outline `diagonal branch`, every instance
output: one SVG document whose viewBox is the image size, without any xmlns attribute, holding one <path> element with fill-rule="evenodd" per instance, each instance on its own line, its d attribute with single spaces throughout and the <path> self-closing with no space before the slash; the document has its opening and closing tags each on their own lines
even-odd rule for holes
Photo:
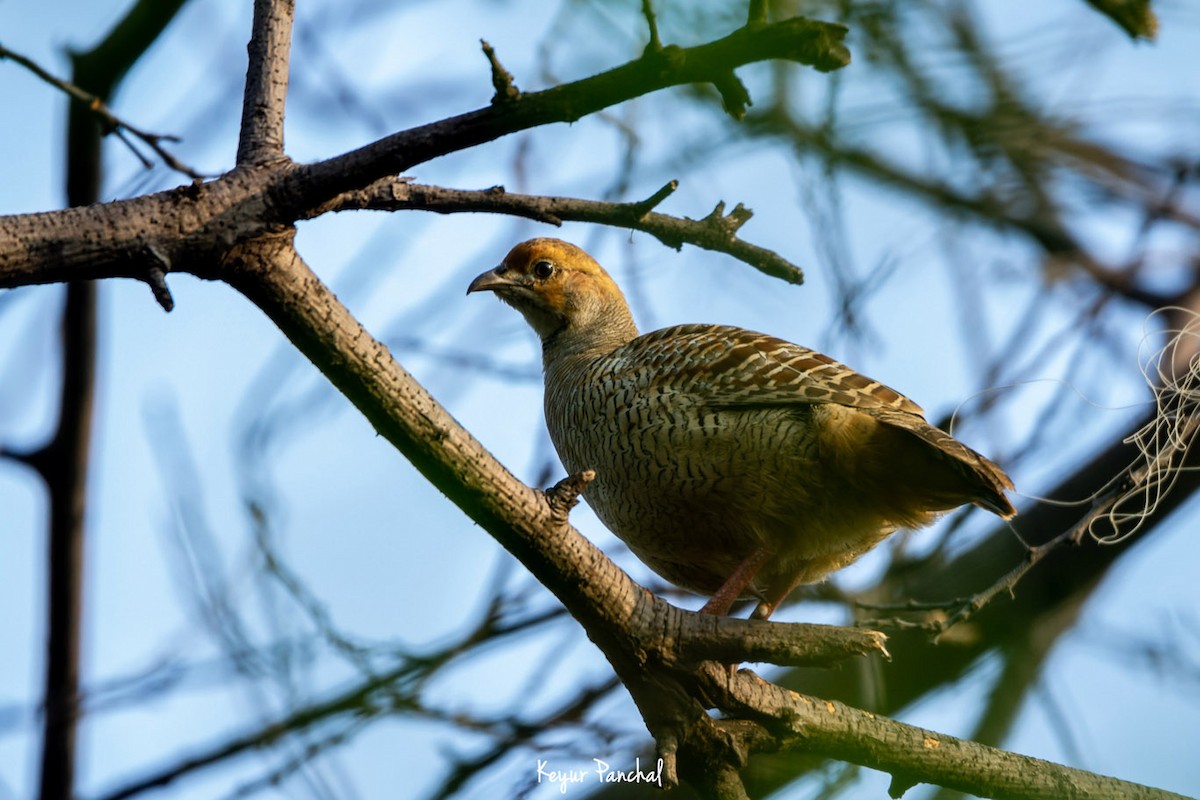
<svg viewBox="0 0 1200 800">
<path fill-rule="evenodd" d="M 244 94 L 242 116 L 236 162 L 240 165 L 256 164 L 283 157 L 285 104 L 287 92 L 291 34 L 294 15 L 294 0 L 255 0 L 251 41 L 248 46 L 249 61 Z"/>
<path fill-rule="evenodd" d="M 586 474 L 544 494 L 521 483 L 476 440 L 376 341 L 311 271 L 291 245 L 291 233 L 240 244 L 229 256 L 228 281 L 257 305 L 398 450 L 443 493 L 522 562 L 581 621 L 610 659 L 627 648 L 627 641 L 604 642 L 605 635 L 619 639 L 632 631 L 661 637 L 660 658 L 680 662 L 728 655 L 736 646 L 747 646 L 758 656 L 775 655 L 791 663 L 826 663 L 844 656 L 883 651 L 883 636 L 869 631 L 846 631 L 844 636 L 812 635 L 827 628 L 713 618 L 679 610 L 644 590 L 567 522 L 566 511 Z M 774 644 L 765 643 L 767 631 L 774 631 Z"/>
<path fill-rule="evenodd" d="M 709 667 L 705 676 L 716 686 L 727 686 L 731 696 L 739 701 L 779 738 L 781 749 L 797 749 L 883 771 L 892 775 L 891 797 L 898 797 L 917 782 L 933 783 L 982 797 L 1001 797 L 1013 800 L 1081 800 L 1085 798 L 1107 798 L 1127 800 L 1186 800 L 1180 795 L 1002 750 L 917 727 L 839 703 L 799 694 L 741 673 L 732 681 L 718 668 Z M 757 732 L 744 728 L 732 730 L 732 734 L 752 741 Z"/>
</svg>

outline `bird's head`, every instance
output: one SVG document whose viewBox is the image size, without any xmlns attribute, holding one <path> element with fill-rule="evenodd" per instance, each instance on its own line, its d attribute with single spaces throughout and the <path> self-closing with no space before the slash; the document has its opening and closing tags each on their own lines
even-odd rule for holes
<svg viewBox="0 0 1200 800">
<path fill-rule="evenodd" d="M 467 292 L 490 291 L 519 311 L 547 345 L 553 340 L 566 338 L 582 344 L 585 340 L 595 344 L 613 339 L 618 346 L 637 335 L 625 298 L 613 280 L 595 260 L 579 247 L 558 239 L 538 238 L 523 242 L 514 247 L 497 267 L 476 277 L 468 288 Z"/>
</svg>

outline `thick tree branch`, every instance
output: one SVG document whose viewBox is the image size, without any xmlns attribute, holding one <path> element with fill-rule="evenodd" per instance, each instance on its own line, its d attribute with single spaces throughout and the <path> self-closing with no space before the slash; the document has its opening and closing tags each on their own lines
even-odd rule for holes
<svg viewBox="0 0 1200 800">
<path fill-rule="evenodd" d="M 249 62 L 245 87 L 240 134 L 236 160 L 239 165 L 255 164 L 284 157 L 284 119 L 288 80 L 291 35 L 294 16 L 294 0 L 255 0 L 252 33 L 248 48 Z"/>
<path fill-rule="evenodd" d="M 675 659 L 684 664 L 703 660 L 730 663 L 748 661 L 793 666 L 828 667 L 854 656 L 874 654 L 889 657 L 885 646 L 886 638 L 882 633 L 857 628 L 803 623 L 783 623 L 710 615 L 690 615 L 676 624 L 681 632 L 671 640 L 678 643 Z M 674 616 L 686 615 L 661 601 Z"/>
<path fill-rule="evenodd" d="M 133 199 L 42 213 L 4 217 L 0 246 L 0 288 L 70 281 L 125 277 L 145 280 L 151 270 L 189 272 L 203 278 L 218 278 L 219 255 L 239 240 L 279 228 L 266 207 L 264 188 L 271 176 L 271 172 L 238 170 L 210 183 L 190 185 Z"/>
<path fill-rule="evenodd" d="M 1106 798 L 1113 800 L 1185 800 L 1179 795 L 1009 752 L 912 726 L 839 703 L 798 694 L 741 673 L 727 683 L 731 697 L 743 703 L 745 714 L 769 715 L 770 721 L 759 715 L 760 724 L 776 734 L 781 749 L 794 748 L 883 771 L 893 775 L 892 796 L 897 797 L 915 783 L 933 783 L 982 797 L 1001 797 L 1007 800 L 1076 800 Z M 727 681 L 721 670 L 708 667 L 708 678 L 717 686 Z"/>
<path fill-rule="evenodd" d="M 677 182 L 671 181 L 650 197 L 639 202 L 617 203 L 574 198 L 510 193 L 501 187 L 472 191 L 417 184 L 405 179 L 384 178 L 362 189 L 344 193 L 309 213 L 312 217 L 326 212 L 351 209 L 400 210 L 425 210 L 444 214 L 466 212 L 507 214 L 556 225 L 566 221 L 583 221 L 643 231 L 678 251 L 685 243 L 730 255 L 771 276 L 796 284 L 804 282 L 802 270 L 775 252 L 746 242 L 737 236 L 738 229 L 749 219 L 751 212 L 740 205 L 726 215 L 722 207 L 700 221 L 672 216 L 651 211 L 677 189 Z"/>
</svg>

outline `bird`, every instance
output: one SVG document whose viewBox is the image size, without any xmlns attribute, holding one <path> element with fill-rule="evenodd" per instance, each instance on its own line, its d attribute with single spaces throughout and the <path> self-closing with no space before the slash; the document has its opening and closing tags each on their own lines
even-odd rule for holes
<svg viewBox="0 0 1200 800">
<path fill-rule="evenodd" d="M 896 530 L 922 528 L 952 509 L 971 503 L 1007 520 L 1017 513 L 1005 494 L 1014 484 L 999 466 L 926 421 L 922 408 L 899 392 L 815 351 L 766 334 L 728 325 L 681 324 L 641 335 L 621 290 L 601 265 L 580 247 L 558 239 L 536 238 L 517 244 L 497 266 L 472 280 L 466 293 L 490 292 L 522 314 L 542 342 L 545 425 L 567 473 L 595 472 L 582 495 L 601 521 L 645 564 L 667 581 L 709 598 L 700 611 L 726 616 L 739 599 L 758 599 L 752 618 L 767 619 L 800 584 L 815 583 L 859 558 Z"/>
</svg>

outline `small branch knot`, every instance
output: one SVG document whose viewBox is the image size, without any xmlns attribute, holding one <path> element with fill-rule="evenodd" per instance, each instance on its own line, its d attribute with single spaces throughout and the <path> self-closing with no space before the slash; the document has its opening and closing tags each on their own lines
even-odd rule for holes
<svg viewBox="0 0 1200 800">
<path fill-rule="evenodd" d="M 677 190 L 679 184 L 678 180 L 672 179 L 649 197 L 630 206 L 631 212 L 634 216 L 634 220 L 641 220 L 648 213 L 660 204 L 668 197 Z"/>
<path fill-rule="evenodd" d="M 547 502 L 556 521 L 565 522 L 571 509 L 578 503 L 579 496 L 590 482 L 596 478 L 595 470 L 585 470 L 579 473 L 566 477 L 544 492 Z"/>
<path fill-rule="evenodd" d="M 888 790 L 889 797 L 894 798 L 900 798 L 911 788 L 916 785 L 919 781 L 909 774 L 901 772 L 897 772 L 892 775 Z"/>
<path fill-rule="evenodd" d="M 710 213 L 701 221 L 729 238 L 734 238 L 737 232 L 753 215 L 753 211 L 739 203 L 726 215 L 724 201 L 719 201 Z"/>
<path fill-rule="evenodd" d="M 676 736 L 669 734 L 664 734 L 657 742 L 657 755 L 662 763 L 661 781 L 663 789 L 673 789 L 679 785 L 677 758 L 678 746 L 678 741 Z"/>
<path fill-rule="evenodd" d="M 505 69 L 498 59 L 492 46 L 485 40 L 481 40 L 481 47 L 491 66 L 492 81 L 495 91 L 491 102 L 494 106 L 516 101 L 520 96 L 520 91 L 516 86 L 512 74 Z"/>
<path fill-rule="evenodd" d="M 151 263 L 141 277 L 150 288 L 155 299 L 165 312 L 171 312 L 174 307 L 174 300 L 166 281 L 165 277 L 171 266 L 169 258 L 154 245 L 150 244 L 145 247 Z"/>
<path fill-rule="evenodd" d="M 752 101 L 745 86 L 732 70 L 715 77 L 712 82 L 720 94 L 724 111 L 738 121 L 745 119 L 748 106 L 752 105 Z"/>
<path fill-rule="evenodd" d="M 749 4 L 747 27 L 752 28 L 760 27 L 767 24 L 768 18 L 768 4 L 767 0 L 751 0 Z"/>
<path fill-rule="evenodd" d="M 753 215 L 752 211 L 739 202 L 726 218 L 725 223 L 731 234 L 740 229 Z"/>
</svg>

